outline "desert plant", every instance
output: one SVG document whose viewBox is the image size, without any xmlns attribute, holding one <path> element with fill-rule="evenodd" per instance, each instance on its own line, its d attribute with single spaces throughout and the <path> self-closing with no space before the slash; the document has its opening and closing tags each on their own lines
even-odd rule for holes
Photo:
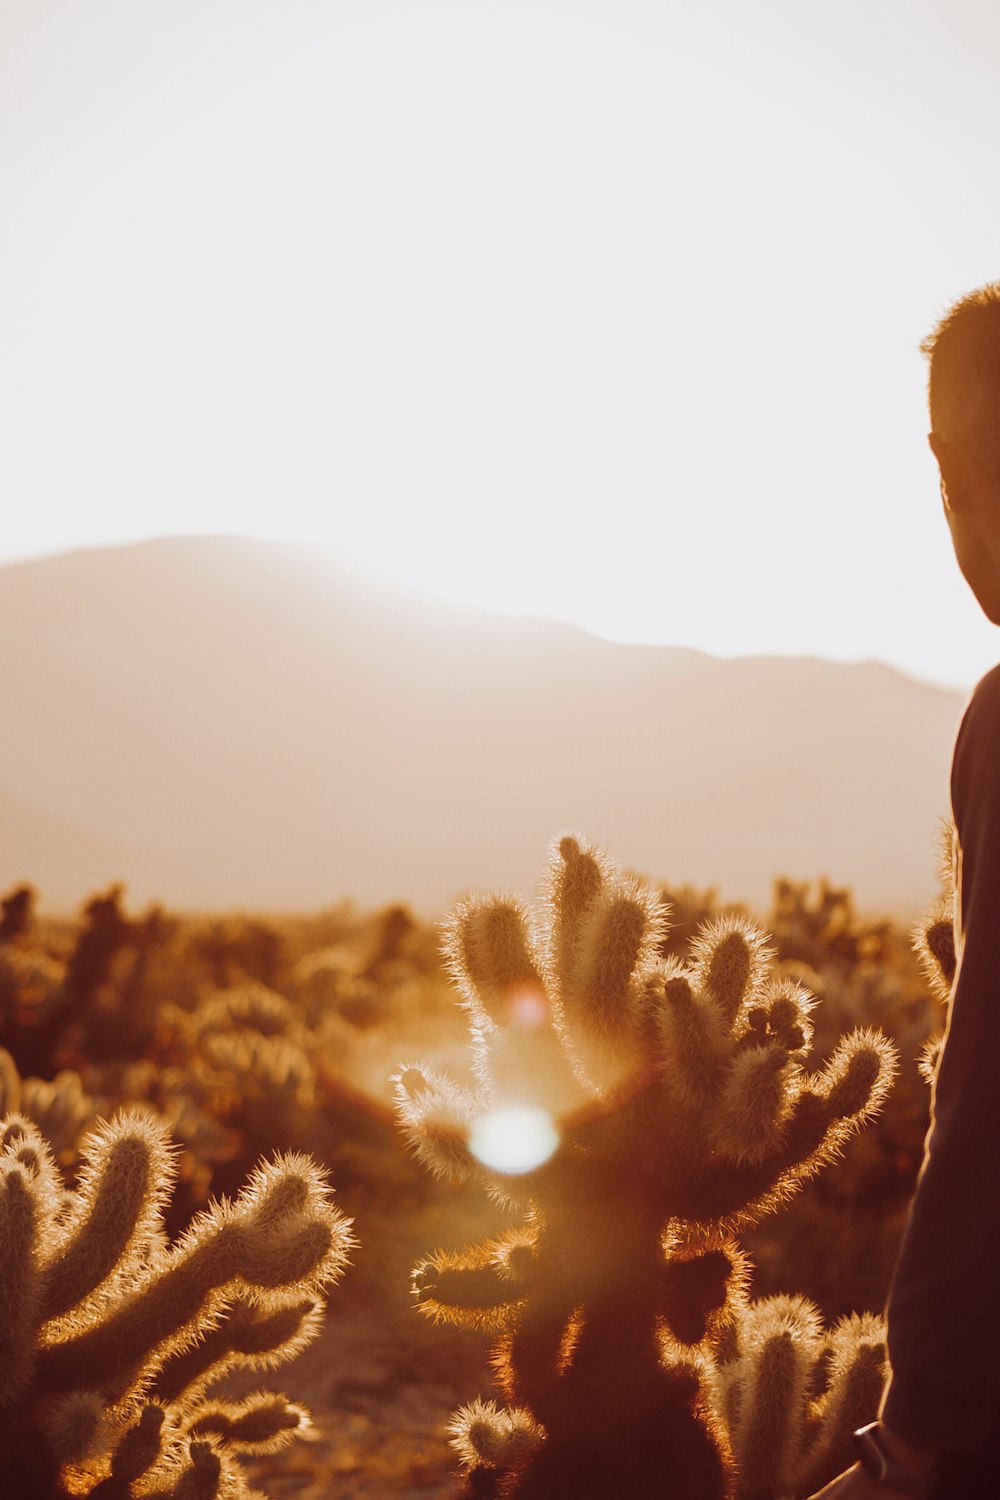
<svg viewBox="0 0 1000 1500">
<path fill-rule="evenodd" d="M 49 1080 L 68 1063 L 80 1069 L 99 1058 L 140 1056 L 148 1048 L 155 1023 L 155 1007 L 148 1002 L 147 980 L 150 963 L 172 934 L 172 925 L 157 907 L 138 920 L 127 919 L 121 908 L 123 888 L 116 884 L 105 894 L 92 897 L 83 907 L 82 920 L 64 962 L 20 939 L 0 944 L 0 1044 L 12 1052 L 23 1071 Z"/>
<path fill-rule="evenodd" d="M 925 977 L 935 998 L 944 1006 L 949 1000 L 957 969 L 957 954 L 955 933 L 956 911 L 956 839 L 952 825 L 945 823 L 940 830 L 939 849 L 940 890 L 938 898 L 912 929 L 911 940 Z M 944 1035 L 942 1027 L 927 1038 L 919 1064 L 921 1074 L 928 1083 L 933 1083 Z"/>
<path fill-rule="evenodd" d="M 867 922 L 858 917 L 850 888 L 833 886 L 827 879 L 820 879 L 814 897 L 810 882 L 795 882 L 779 876 L 774 882 L 772 911 L 769 922 L 779 957 L 807 962 L 817 968 L 833 966 L 849 969 L 863 961 L 874 963 L 883 962 L 887 956 L 891 939 L 891 923 L 886 920 Z"/>
<path fill-rule="evenodd" d="M 9 1035 L 28 1034 L 47 1025 L 51 1017 L 64 1007 L 65 1001 L 62 986 L 65 968 L 45 952 L 11 943 L 0 945 L 0 1038 L 6 1039 Z"/>
<path fill-rule="evenodd" d="M 5 1494 L 21 1500 L 87 1495 L 113 1500 L 148 1497 L 202 1500 L 250 1494 L 238 1455 L 277 1446 L 300 1427 L 304 1414 L 281 1397 L 264 1392 L 236 1405 L 213 1400 L 206 1387 L 234 1365 L 267 1366 L 288 1356 L 315 1334 L 323 1289 L 340 1273 L 352 1241 L 348 1222 L 334 1209 L 321 1172 L 305 1157 L 287 1157 L 259 1167 L 235 1202 L 213 1205 L 171 1247 L 162 1231 L 162 1214 L 171 1179 L 170 1145 L 163 1127 L 152 1115 L 133 1109 L 100 1126 L 84 1143 L 78 1187 L 65 1191 L 46 1145 L 31 1121 L 15 1114 L 0 1121 L 0 1466 Z"/>
<path fill-rule="evenodd" d="M 213 922 L 193 934 L 190 939 L 190 948 L 208 969 L 212 983 L 218 990 L 234 986 L 247 979 L 257 980 L 272 988 L 277 985 L 286 965 L 286 939 L 278 927 L 263 921 L 232 918 Z"/>
<path fill-rule="evenodd" d="M 811 1495 L 853 1462 L 851 1433 L 875 1414 L 884 1382 L 886 1364 L 885 1327 L 881 1319 L 870 1314 L 849 1314 L 832 1329 L 824 1329 L 819 1310 L 804 1297 L 782 1295 L 755 1301 L 741 1311 L 726 1336 L 727 1348 L 720 1352 L 709 1381 L 713 1406 L 728 1435 L 737 1471 L 739 1500 L 784 1500 Z"/>
<path fill-rule="evenodd" d="M 487 1242 L 458 1252 L 439 1251 L 415 1269 L 413 1289 L 429 1316 L 493 1333 L 495 1367 L 508 1410 L 479 1402 L 456 1417 L 455 1442 L 467 1468 L 466 1494 L 594 1500 L 616 1494 L 714 1500 L 734 1493 L 735 1470 L 724 1424 L 712 1404 L 713 1352 L 744 1309 L 748 1266 L 733 1237 L 794 1193 L 882 1103 L 895 1069 L 895 1053 L 882 1036 L 861 1030 L 843 1039 L 821 1073 L 806 1072 L 812 998 L 800 985 L 772 977 L 765 936 L 745 918 L 729 917 L 703 927 L 687 964 L 658 958 L 668 914 L 659 899 L 637 880 L 620 875 L 600 851 L 566 835 L 553 847 L 541 908 L 534 915 L 514 896 L 492 895 L 464 902 L 447 923 L 446 946 L 470 1021 L 474 1080 L 466 1087 L 417 1064 L 400 1068 L 397 1084 L 399 1119 L 415 1152 L 436 1173 L 479 1177 L 498 1199 L 520 1210 L 520 1221 Z"/>
<path fill-rule="evenodd" d="M 24 937 L 30 930 L 34 916 L 35 891 L 29 884 L 23 884 L 16 887 L 0 901 L 0 943 L 16 941 Z"/>
<path fill-rule="evenodd" d="M 36 1125 L 59 1167 L 65 1172 L 72 1173 L 77 1164 L 79 1143 L 86 1127 L 93 1123 L 97 1112 L 96 1102 L 85 1090 L 80 1077 L 74 1070 L 64 1069 L 51 1081 L 30 1077 L 22 1078 L 13 1057 L 6 1049 L 0 1048 L 0 1118 L 7 1114 L 24 1113 Z"/>
<path fill-rule="evenodd" d="M 716 888 L 700 889 L 688 883 L 659 885 L 661 901 L 669 908 L 670 920 L 660 941 L 660 954 L 661 958 L 683 957 L 696 933 L 705 923 L 723 916 L 748 916 L 745 907 L 732 903 L 722 903 Z"/>
</svg>

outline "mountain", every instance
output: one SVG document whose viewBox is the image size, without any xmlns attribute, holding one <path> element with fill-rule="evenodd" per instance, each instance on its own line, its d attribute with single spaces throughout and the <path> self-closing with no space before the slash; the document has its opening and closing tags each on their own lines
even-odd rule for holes
<svg viewBox="0 0 1000 1500">
<path fill-rule="evenodd" d="M 774 874 L 849 882 L 865 909 L 910 911 L 934 896 L 938 822 L 946 807 L 947 760 L 963 700 L 877 664 L 839 665 L 806 658 L 715 659 L 688 649 L 612 644 L 556 622 L 506 618 L 432 601 L 305 548 L 230 538 L 173 538 L 111 549 L 82 551 L 0 568 L 0 886 L 31 878 L 48 904 L 75 905 L 97 885 L 121 878 L 135 903 L 158 897 L 178 907 L 311 909 L 350 896 L 367 905 L 399 898 L 433 914 L 464 890 L 485 886 L 533 887 L 552 834 L 578 827 L 634 869 L 671 882 L 718 886 L 725 896 L 765 904 Z"/>
</svg>

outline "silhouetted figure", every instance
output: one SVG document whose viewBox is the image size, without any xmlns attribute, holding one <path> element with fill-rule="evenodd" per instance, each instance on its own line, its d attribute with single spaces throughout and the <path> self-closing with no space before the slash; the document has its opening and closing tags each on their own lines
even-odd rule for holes
<svg viewBox="0 0 1000 1500">
<path fill-rule="evenodd" d="M 958 964 L 950 995 L 947 1027 L 933 1085 L 931 1127 L 888 1302 L 888 1343 L 891 1371 L 879 1423 L 857 1435 L 859 1464 L 819 1492 L 824 1500 L 899 1500 L 903 1495 L 968 1500 L 1000 1494 L 1000 1384 L 996 1371 L 1000 1337 L 1000 832 L 1000 671 L 997 666 L 979 682 L 964 713 L 952 759 L 951 796 L 955 835 L 955 933 Z M 1000 625 L 1000 282 L 971 293 L 949 312 L 922 347 L 930 359 L 930 444 L 939 466 L 944 511 L 959 567 L 988 619 Z"/>
</svg>

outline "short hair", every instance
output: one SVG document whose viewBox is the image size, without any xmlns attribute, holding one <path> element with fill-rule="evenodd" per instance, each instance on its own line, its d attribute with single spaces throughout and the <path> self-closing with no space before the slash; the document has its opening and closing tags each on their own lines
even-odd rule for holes
<svg viewBox="0 0 1000 1500">
<path fill-rule="evenodd" d="M 1000 282 L 992 282 L 959 299 L 920 346 L 930 362 L 928 397 L 932 429 L 947 441 L 962 444 L 971 441 L 993 459 L 1000 454 Z"/>
</svg>

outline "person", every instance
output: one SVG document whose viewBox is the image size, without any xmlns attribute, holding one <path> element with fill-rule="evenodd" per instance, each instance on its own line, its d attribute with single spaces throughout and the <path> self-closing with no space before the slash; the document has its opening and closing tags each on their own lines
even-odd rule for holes
<svg viewBox="0 0 1000 1500">
<path fill-rule="evenodd" d="M 887 1302 L 889 1376 L 877 1422 L 855 1436 L 860 1462 L 818 1492 L 822 1500 L 960 1500 L 1000 1495 L 1000 771 L 1000 670 L 997 665 L 976 686 L 960 724 L 952 755 L 951 795 L 956 861 L 955 935 L 958 961 L 932 1096 L 931 1128 Z M 999 281 L 981 288 L 956 303 L 921 347 L 929 357 L 930 445 L 939 469 L 943 507 L 958 565 L 984 613 L 1000 625 L 1000 285 Z"/>
</svg>

